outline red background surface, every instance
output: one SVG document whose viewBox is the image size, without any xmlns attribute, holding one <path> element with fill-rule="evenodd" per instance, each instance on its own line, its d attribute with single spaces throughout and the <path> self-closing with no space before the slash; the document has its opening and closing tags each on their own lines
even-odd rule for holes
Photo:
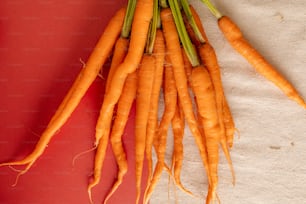
<svg viewBox="0 0 306 204">
<path fill-rule="evenodd" d="M 32 151 L 41 134 L 78 73 L 83 65 L 78 59 L 86 60 L 107 23 L 116 10 L 125 4 L 125 0 L 73 0 L 61 1 L 57 0 L 47 1 L 12 0 L 2 0 L 0 8 L 0 106 L 0 162 L 20 159 Z M 52 139 L 43 155 L 25 175 L 21 176 L 16 187 L 11 186 L 15 180 L 17 173 L 6 167 L 0 167 L 0 203 L 10 204 L 37 203 L 51 204 L 89 203 L 87 192 L 87 185 L 93 170 L 94 152 L 89 153 L 80 157 L 73 167 L 72 160 L 75 155 L 92 147 L 94 140 L 94 129 L 103 97 L 104 80 L 99 78 L 92 85 L 72 116 L 56 136 Z M 134 203 L 135 195 L 133 163 L 134 146 L 133 137 L 133 121 L 134 111 L 132 111 L 128 126 L 123 137 L 129 161 L 129 170 L 122 185 L 108 203 L 114 204 L 121 203 Z M 101 182 L 93 191 L 93 198 L 96 203 L 101 203 L 105 195 L 111 187 L 117 172 L 117 167 L 109 145 L 103 169 Z"/>
</svg>

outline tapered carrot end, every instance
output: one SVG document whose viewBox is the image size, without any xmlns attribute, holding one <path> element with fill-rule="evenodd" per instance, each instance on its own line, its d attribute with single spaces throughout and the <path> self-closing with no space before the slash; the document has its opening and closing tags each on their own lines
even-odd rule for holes
<svg viewBox="0 0 306 204">
<path fill-rule="evenodd" d="M 92 195 L 92 187 L 94 186 L 90 185 L 89 184 L 87 191 L 88 191 L 88 195 L 90 203 L 93 204 Z"/>
<path fill-rule="evenodd" d="M 111 190 L 106 197 L 104 201 L 104 204 L 106 204 L 113 194 L 118 188 L 121 184 L 123 180 L 123 178 L 126 173 L 126 171 L 125 171 L 122 173 L 118 174 L 118 178 L 116 182 L 114 184 Z"/>
</svg>

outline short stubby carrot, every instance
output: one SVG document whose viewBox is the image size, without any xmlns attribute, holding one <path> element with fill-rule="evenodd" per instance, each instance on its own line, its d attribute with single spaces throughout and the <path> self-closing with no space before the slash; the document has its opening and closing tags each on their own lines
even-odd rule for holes
<svg viewBox="0 0 306 204">
<path fill-rule="evenodd" d="M 126 156 L 123 145 L 122 140 L 122 136 L 124 132 L 131 108 L 136 96 L 137 84 L 137 73 L 136 71 L 130 74 L 129 74 L 127 78 L 124 86 L 123 91 L 118 101 L 116 114 L 112 128 L 111 132 L 110 137 L 111 144 L 116 161 L 118 166 L 118 170 L 117 179 L 112 188 L 106 197 L 104 203 L 107 203 L 108 200 L 121 184 L 126 173 L 127 173 L 128 167 Z"/>
<path fill-rule="evenodd" d="M 135 169 L 136 175 L 136 204 L 139 202 L 141 194 L 141 184 L 143 172 L 143 166 L 145 155 L 146 138 L 147 132 L 147 127 L 149 115 L 151 97 L 153 85 L 155 69 L 155 56 L 151 55 L 144 54 L 139 67 L 138 72 L 137 94 L 136 101 L 136 105 L 135 128 L 135 159 L 136 167 L 135 165 L 136 171 Z"/>
<path fill-rule="evenodd" d="M 259 73 L 269 80 L 277 86 L 290 98 L 305 108 L 306 108 L 306 104 L 303 98 L 299 94 L 292 84 L 281 75 L 271 64 L 267 62 L 261 54 L 253 47 L 249 43 L 244 37 L 238 26 L 227 16 L 223 16 L 218 19 L 218 24 L 220 29 L 223 33 L 225 37 L 235 50 L 243 56 L 256 70 Z"/>
<path fill-rule="evenodd" d="M 209 176 L 210 178 L 209 189 L 207 197 L 207 203 L 217 200 L 216 191 L 217 189 L 218 177 L 219 145 L 222 133 L 222 130 L 220 126 L 220 122 L 218 116 L 216 100 L 215 95 L 214 88 L 209 75 L 208 71 L 202 66 L 197 67 L 193 68 L 191 79 L 192 88 L 195 95 L 196 100 L 198 109 L 198 113 L 200 114 L 205 136 L 208 158 Z"/>
<path fill-rule="evenodd" d="M 40 138 L 33 151 L 23 159 L 19 161 L 8 162 L 0 164 L 0 166 L 11 165 L 27 165 L 24 170 L 20 172 L 18 176 L 23 174 L 27 172 L 34 163 L 43 153 L 48 144 L 51 139 L 56 133 L 64 124 L 70 116 L 77 106 L 82 98 L 89 87 L 93 82 L 97 76 L 101 69 L 105 61 L 109 55 L 120 33 L 124 18 L 125 14 L 125 8 L 122 8 L 115 14 L 109 22 L 102 35 L 97 43 L 88 60 L 86 64 L 83 68 L 80 73 L 62 102 L 51 119 L 48 125 L 42 134 Z"/>
</svg>

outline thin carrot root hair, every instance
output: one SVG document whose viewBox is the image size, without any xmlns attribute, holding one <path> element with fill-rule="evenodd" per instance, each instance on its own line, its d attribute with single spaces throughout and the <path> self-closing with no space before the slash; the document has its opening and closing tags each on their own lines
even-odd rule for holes
<svg viewBox="0 0 306 204">
<path fill-rule="evenodd" d="M 82 156 L 93 151 L 98 147 L 95 146 L 91 148 L 83 151 L 74 156 L 72 160 L 72 165 L 74 168 L 77 159 L 78 159 Z"/>
</svg>

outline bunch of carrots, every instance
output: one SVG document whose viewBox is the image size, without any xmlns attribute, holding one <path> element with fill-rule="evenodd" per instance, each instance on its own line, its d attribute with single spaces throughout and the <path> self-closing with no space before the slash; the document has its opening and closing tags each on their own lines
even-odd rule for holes
<svg viewBox="0 0 306 204">
<path fill-rule="evenodd" d="M 235 184 L 235 176 L 229 150 L 233 145 L 234 134 L 236 129 L 232 115 L 223 90 L 220 69 L 215 52 L 206 35 L 199 17 L 194 8 L 185 0 L 129 0 L 127 6 L 118 10 L 109 22 L 86 63 L 42 134 L 33 151 L 22 160 L 1 163 L 0 166 L 26 165 L 24 169 L 19 171 L 16 182 L 21 175 L 26 173 L 43 153 L 49 142 L 65 123 L 75 109 L 86 92 L 101 71 L 106 60 L 111 56 L 112 60 L 106 81 L 105 94 L 96 127 L 95 141 L 92 151 L 95 151 L 94 175 L 88 186 L 89 201 L 93 203 L 91 191 L 101 180 L 101 173 L 108 143 L 110 142 L 118 167 L 118 173 L 117 178 L 104 201 L 105 204 L 120 185 L 128 170 L 127 159 L 124 148 L 122 138 L 132 105 L 136 102 L 135 133 L 135 142 L 136 202 L 148 203 L 151 196 L 164 170 L 171 176 L 178 188 L 188 194 L 194 195 L 182 185 L 180 178 L 183 159 L 183 141 L 185 121 L 195 140 L 208 180 L 208 190 L 205 203 L 213 203 L 220 202 L 217 193 L 218 179 L 219 145 L 229 164 L 233 179 Z M 233 48 L 244 57 L 261 74 L 276 85 L 290 98 L 306 109 L 305 102 L 292 85 L 249 44 L 237 26 L 229 17 L 222 15 L 209 0 L 201 0 L 216 18 L 220 29 Z M 167 143 L 168 128 L 172 128 L 174 145 L 171 166 L 167 166 L 165 162 L 165 154 Z M 143 164 L 146 159 L 148 166 L 146 186 L 141 186 L 143 171 Z M 159 99 L 163 91 L 164 109 L 162 118 L 158 121 Z M 154 150 L 158 158 L 155 166 L 152 157 Z"/>
</svg>

